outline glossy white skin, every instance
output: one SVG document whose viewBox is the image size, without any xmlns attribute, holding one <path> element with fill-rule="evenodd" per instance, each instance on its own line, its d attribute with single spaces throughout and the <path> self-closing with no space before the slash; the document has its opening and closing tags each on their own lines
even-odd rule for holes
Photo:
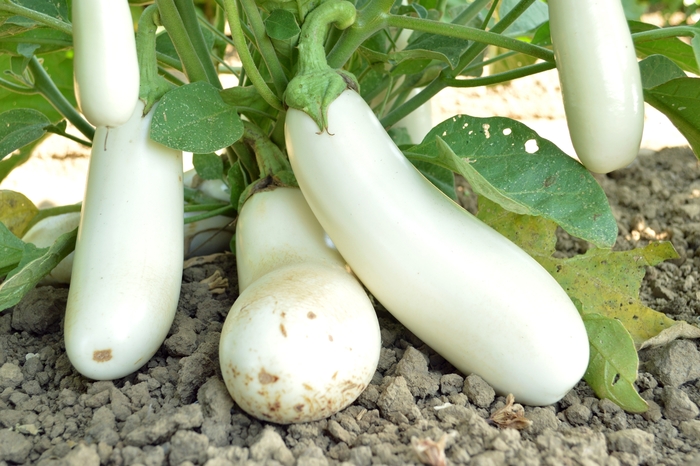
<svg viewBox="0 0 700 466">
<path fill-rule="evenodd" d="M 28 230 L 22 238 L 25 243 L 31 243 L 40 248 L 50 247 L 61 235 L 69 232 L 77 228 L 80 222 L 80 212 L 71 212 L 45 218 L 38 222 Z M 70 281 L 74 253 L 70 253 L 41 281 L 46 284 L 69 283 Z"/>
<path fill-rule="evenodd" d="M 303 193 L 316 217 L 360 280 L 387 309 L 410 330 L 462 372 L 478 374 L 502 394 L 512 393 L 519 402 L 534 405 L 548 405 L 561 399 L 582 377 L 588 364 L 589 346 L 585 329 L 576 308 L 558 283 L 529 255 L 446 197 L 417 171 L 395 146 L 360 96 L 352 91 L 346 91 L 330 105 L 328 112 L 329 130 L 322 133 L 307 114 L 290 108 L 286 121 L 286 137 L 291 164 Z"/>
<path fill-rule="evenodd" d="M 245 203 L 238 218 L 236 228 L 236 251 L 239 291 L 243 291 L 256 280 L 271 271 L 284 265 L 308 261 L 316 262 L 345 270 L 345 262 L 316 219 L 299 189 L 295 188 L 278 188 L 273 190 L 258 192 Z"/>
<path fill-rule="evenodd" d="M 551 36 L 559 75 L 568 127 L 577 156 L 586 168 L 595 173 L 607 173 L 627 166 L 636 158 L 641 143 L 644 121 L 644 101 L 639 68 L 633 44 L 620 0 L 549 0 L 549 9 Z"/>
<path fill-rule="evenodd" d="M 72 0 L 72 11 L 74 55 L 74 77 L 76 89 L 76 96 L 80 109 L 89 122 L 98 127 L 104 126 L 113 127 L 121 126 L 131 117 L 139 96 L 139 71 L 134 32 L 134 25 L 127 0 Z"/>
<path fill-rule="evenodd" d="M 171 326 L 178 302 L 183 262 L 183 214 L 182 153 L 153 142 L 148 135 L 153 110 L 142 119 L 143 105 L 140 101 L 131 119 L 123 126 L 109 130 L 98 128 L 93 143 L 86 192 L 76 246 L 64 328 L 66 351 L 73 366 L 86 377 L 99 380 L 110 380 L 126 376 L 146 364 L 163 342 Z"/>
<path fill-rule="evenodd" d="M 247 412 L 259 418 L 282 424 L 313 421 L 330 416 L 354 401 L 369 383 L 377 367 L 381 346 L 380 328 L 374 309 L 363 287 L 346 267 L 345 262 L 328 239 L 298 188 L 278 188 L 255 193 L 243 206 L 237 224 L 236 245 L 240 295 L 228 315 L 221 333 L 219 358 L 225 383 L 234 400 Z"/>
<path fill-rule="evenodd" d="M 381 344 L 380 331 L 375 312 L 363 288 L 355 278 L 344 270 L 310 262 L 304 262 L 281 267 L 265 275 L 245 289 L 229 312 L 221 333 L 219 357 L 224 381 L 235 402 L 244 410 L 257 418 L 282 424 L 313 421 L 328 417 L 352 403 L 370 382 L 377 366 Z"/>
</svg>

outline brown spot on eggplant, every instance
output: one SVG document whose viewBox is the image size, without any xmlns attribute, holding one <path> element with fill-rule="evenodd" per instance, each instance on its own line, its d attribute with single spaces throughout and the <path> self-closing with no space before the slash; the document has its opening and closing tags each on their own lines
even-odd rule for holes
<svg viewBox="0 0 700 466">
<path fill-rule="evenodd" d="M 280 330 L 284 337 L 287 337 L 287 334 L 285 326 L 282 324 L 280 324 Z"/>
<path fill-rule="evenodd" d="M 298 412 L 302 412 L 305 406 L 303 403 L 300 403 L 296 405 L 295 404 L 294 409 Z"/>
<path fill-rule="evenodd" d="M 258 379 L 260 383 L 264 385 L 277 382 L 279 380 L 279 376 L 273 375 L 266 372 L 264 368 L 261 368 L 261 369 L 258 375 Z"/>
<path fill-rule="evenodd" d="M 310 319 L 315 319 L 317 317 L 315 313 L 311 311 L 310 310 L 307 314 L 307 317 Z"/>
<path fill-rule="evenodd" d="M 110 349 L 105 349 L 103 350 L 97 350 L 93 352 L 93 360 L 99 363 L 110 361 L 112 358 L 112 350 Z"/>
<path fill-rule="evenodd" d="M 333 342 L 334 341 L 333 336 L 329 334 L 328 337 L 329 341 Z"/>
<path fill-rule="evenodd" d="M 309 391 L 312 391 L 313 389 L 314 388 L 309 385 L 305 383 L 302 384 L 305 389 Z"/>
</svg>

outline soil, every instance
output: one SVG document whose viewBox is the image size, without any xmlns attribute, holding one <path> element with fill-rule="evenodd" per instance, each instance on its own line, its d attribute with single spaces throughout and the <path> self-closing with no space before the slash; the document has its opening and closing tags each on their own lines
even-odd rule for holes
<svg viewBox="0 0 700 466">
<path fill-rule="evenodd" d="M 67 288 L 39 287 L 0 319 L 0 464 L 56 465 L 281 465 L 288 466 L 402 464 L 537 465 L 700 465 L 700 350 L 694 340 L 677 340 L 660 347 L 640 351 L 638 389 L 651 408 L 643 415 L 627 414 L 609 400 L 599 400 L 583 381 L 559 402 L 547 407 L 524 407 L 524 415 L 531 423 L 526 429 L 499 428 L 489 418 L 507 402 L 478 376 L 461 374 L 396 321 L 377 303 L 383 346 L 379 365 L 371 384 L 351 406 L 324 421 L 284 426 L 257 421 L 235 406 L 223 384 L 218 363 L 218 341 L 224 318 L 237 295 L 234 256 L 222 253 L 209 262 L 185 268 L 178 312 L 172 331 L 154 358 L 138 372 L 120 380 L 95 382 L 82 377 L 71 366 L 64 351 L 62 328 Z M 651 146 L 630 167 L 597 179 L 608 195 L 621 232 L 615 249 L 630 249 L 661 237 L 671 238 L 681 258 L 649 268 L 640 293 L 645 304 L 674 318 L 700 324 L 700 182 L 698 161 L 687 146 L 658 149 Z M 587 245 L 560 232 L 558 250 L 565 255 L 584 252 Z M 218 273 L 228 279 L 228 286 L 210 289 L 209 278 Z M 461 203 L 471 209 L 475 198 L 464 188 Z M 509 95 L 503 88 L 490 94 L 497 100 Z"/>
</svg>

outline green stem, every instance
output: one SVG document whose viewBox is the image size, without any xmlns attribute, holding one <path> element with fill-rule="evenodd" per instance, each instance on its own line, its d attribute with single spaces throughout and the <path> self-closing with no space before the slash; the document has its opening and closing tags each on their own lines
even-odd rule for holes
<svg viewBox="0 0 700 466">
<path fill-rule="evenodd" d="M 60 130 L 57 128 L 48 127 L 50 128 L 46 128 L 46 131 L 51 133 L 56 134 L 81 144 L 87 147 L 92 147 L 92 142 L 82 139 Z"/>
<path fill-rule="evenodd" d="M 193 0 L 174 0 L 176 6 L 190 42 L 197 56 L 209 83 L 219 89 L 222 89 L 215 66 L 210 58 L 210 53 L 201 30 L 197 13 L 194 5 Z"/>
<path fill-rule="evenodd" d="M 165 65 L 178 71 L 183 72 L 182 63 L 178 60 L 161 52 L 156 52 L 157 61 Z"/>
<path fill-rule="evenodd" d="M 276 95 L 269 87 L 260 73 L 247 46 L 245 36 L 242 29 L 236 0 L 224 0 L 225 7 L 231 32 L 232 39 L 234 43 L 247 77 L 252 83 L 266 102 L 275 109 L 282 111 L 284 110 L 283 105 Z"/>
<path fill-rule="evenodd" d="M 71 104 L 59 90 L 39 62 L 35 55 L 29 61 L 28 68 L 32 74 L 34 81 L 34 89 L 51 103 L 54 108 L 73 124 L 82 134 L 92 141 L 94 137 L 95 130 Z"/>
<path fill-rule="evenodd" d="M 184 212 L 210 211 L 222 208 L 222 206 L 229 206 L 226 204 L 219 202 L 220 203 L 198 204 L 190 204 L 184 206 Z"/>
<path fill-rule="evenodd" d="M 165 79 L 174 84 L 177 86 L 181 86 L 187 84 L 184 82 L 176 76 L 171 73 L 166 69 L 161 66 L 159 66 L 159 72 Z"/>
<path fill-rule="evenodd" d="M 10 2 L 9 0 L 6 0 L 2 3 L 0 3 L 0 10 L 30 19 L 56 30 L 58 30 L 68 35 L 72 35 L 72 25 L 48 15 Z"/>
<path fill-rule="evenodd" d="M 240 0 L 241 4 L 249 22 L 259 51 L 269 71 L 276 89 L 278 98 L 282 96 L 287 85 L 288 79 L 276 53 L 274 46 L 267 35 L 263 21 L 255 1 L 251 0 Z"/>
<path fill-rule="evenodd" d="M 380 121 L 384 127 L 390 127 L 415 110 L 426 102 L 447 86 L 446 81 L 454 78 L 460 74 L 488 45 L 486 44 L 475 42 L 467 49 L 460 59 L 459 65 L 453 70 L 443 70 L 440 78 L 436 79 L 415 96 L 391 112 Z M 501 33 L 511 25 L 535 0 L 521 0 L 516 6 L 491 29 L 491 33 Z"/>
<path fill-rule="evenodd" d="M 174 1 L 175 0 L 155 0 L 160 13 L 160 20 L 170 36 L 184 68 L 186 74 L 190 82 L 203 81 L 208 81 L 208 76 L 200 59 L 190 39 L 186 28 Z"/>
<path fill-rule="evenodd" d="M 674 26 L 672 27 L 662 28 L 645 31 L 632 34 L 632 37 L 635 44 L 650 41 L 669 38 L 680 37 L 692 37 L 700 34 L 700 28 L 693 26 Z"/>
<path fill-rule="evenodd" d="M 80 212 L 82 203 L 76 203 L 76 204 L 61 206 L 40 209 L 28 224 L 25 231 L 28 231 L 31 227 L 35 225 L 40 221 L 46 218 L 67 213 L 76 212 Z"/>
<path fill-rule="evenodd" d="M 338 69 L 342 67 L 350 58 L 357 48 L 372 35 L 386 26 L 386 19 L 394 3 L 394 0 L 376 0 L 370 2 L 361 10 L 357 14 L 356 20 L 353 25 L 345 30 L 329 54 L 327 60 L 328 64 L 331 68 Z"/>
<path fill-rule="evenodd" d="M 187 224 L 203 220 L 220 215 L 227 215 L 231 213 L 236 211 L 236 207 L 228 204 L 220 208 L 205 212 L 199 215 L 192 216 L 184 218 L 184 224 Z"/>
<path fill-rule="evenodd" d="M 10 82 L 0 77 L 0 87 L 4 88 L 12 92 L 24 95 L 34 95 L 38 93 L 35 88 L 25 86 Z"/>
<path fill-rule="evenodd" d="M 462 11 L 452 22 L 454 24 L 465 24 L 469 22 L 475 18 L 479 13 L 491 0 L 476 0 Z"/>
<path fill-rule="evenodd" d="M 258 126 L 250 122 L 244 122 L 244 128 L 243 141 L 253 149 L 260 172 L 260 176 L 272 176 L 284 171 L 291 171 L 291 167 L 287 159 L 279 147 L 274 143 L 270 139 Z"/>
<path fill-rule="evenodd" d="M 484 45 L 492 45 L 523 53 L 545 61 L 554 61 L 554 56 L 552 50 L 499 34 L 472 27 L 449 23 L 445 23 L 437 21 L 406 16 L 394 15 L 390 15 L 387 20 L 387 26 L 416 30 L 423 32 L 477 42 Z"/>
<path fill-rule="evenodd" d="M 136 36 L 136 43 L 138 58 L 140 78 L 140 91 L 139 96 L 145 103 L 144 114 L 148 113 L 155 102 L 161 98 L 170 89 L 170 85 L 159 73 L 156 55 L 156 37 L 157 29 L 160 24 L 158 5 L 152 4 L 145 9 L 141 15 L 138 25 L 138 30 Z"/>
<path fill-rule="evenodd" d="M 340 68 L 330 64 L 330 56 L 328 62 L 325 55 L 324 40 L 332 24 L 336 23 L 337 29 L 346 29 L 356 21 L 356 11 L 354 5 L 348 1 L 340 0 L 327 0 L 308 15 L 300 36 L 298 47 L 299 52 L 298 75 L 302 75 L 313 71 L 331 68 Z"/>
<path fill-rule="evenodd" d="M 250 150 L 248 146 L 241 141 L 238 141 L 231 146 L 241 164 L 248 174 L 251 180 L 258 179 L 260 175 L 259 169 L 255 159 L 255 155 Z"/>
<path fill-rule="evenodd" d="M 542 62 L 536 64 L 530 65 L 516 69 L 503 72 L 488 76 L 468 79 L 457 79 L 441 78 L 442 82 L 449 87 L 454 87 L 463 88 L 484 86 L 496 84 L 513 80 L 550 70 L 555 68 L 557 64 L 550 62 Z"/>
</svg>

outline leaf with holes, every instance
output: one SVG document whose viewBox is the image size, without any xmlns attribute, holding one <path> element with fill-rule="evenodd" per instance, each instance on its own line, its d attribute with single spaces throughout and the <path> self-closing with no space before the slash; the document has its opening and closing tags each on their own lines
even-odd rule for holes
<svg viewBox="0 0 700 466">
<path fill-rule="evenodd" d="M 638 357 L 631 337 L 622 324 L 618 320 L 609 318 L 596 314 L 587 314 L 583 319 L 589 337 L 590 347 L 590 360 L 584 379 L 595 392 L 598 397 L 609 399 L 629 413 L 644 413 L 648 408 L 647 403 L 637 392 L 634 386 L 638 369 Z"/>
<path fill-rule="evenodd" d="M 590 173 L 579 163 L 568 156 L 554 145 L 520 122 L 503 117 L 481 118 L 459 115 L 442 122 L 431 130 L 421 144 L 408 149 L 405 154 L 413 161 L 422 161 L 441 166 L 462 175 L 468 180 L 475 192 L 488 198 L 510 211 L 517 213 L 543 217 L 554 221 L 570 234 L 591 242 L 601 248 L 611 248 L 617 237 L 617 225 L 604 192 Z"/>
</svg>

